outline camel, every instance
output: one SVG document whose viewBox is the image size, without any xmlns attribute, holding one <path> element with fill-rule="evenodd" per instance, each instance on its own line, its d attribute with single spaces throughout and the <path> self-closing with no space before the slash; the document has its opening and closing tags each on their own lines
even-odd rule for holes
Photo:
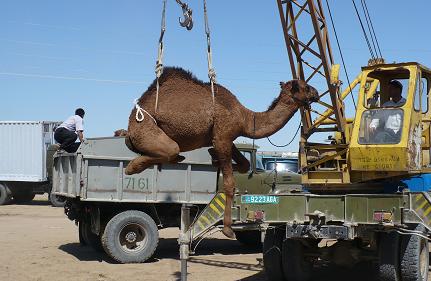
<svg viewBox="0 0 431 281">
<path fill-rule="evenodd" d="M 223 221 L 224 225 L 222 231 L 228 238 L 235 238 L 235 234 L 231 228 L 231 209 L 235 183 L 233 176 L 233 168 L 232 158 L 236 163 L 236 170 L 244 173 L 249 170 L 249 162 L 232 143 L 237 137 L 242 136 L 254 139 L 258 139 L 272 135 L 284 126 L 301 106 L 306 106 L 318 100 L 318 93 L 314 88 L 299 80 L 293 80 L 286 83 L 280 82 L 281 90 L 279 95 L 272 103 L 266 112 L 254 112 L 244 107 L 230 91 L 221 85 L 215 84 L 215 98 L 213 102 L 210 84 L 200 81 L 189 72 L 177 67 L 166 67 L 159 81 L 160 85 L 157 111 L 155 110 L 156 90 L 156 80 L 152 83 L 136 103 L 146 112 L 142 112 L 144 119 L 139 123 L 136 118 L 137 108 L 133 109 L 129 117 L 128 132 L 126 139 L 126 144 L 131 150 L 141 154 L 130 162 L 126 168 L 125 173 L 129 175 L 138 173 L 155 164 L 172 163 L 181 162 L 185 158 L 178 153 L 205 147 L 213 147 L 211 154 L 215 157 L 223 175 L 223 187 L 226 197 L 226 204 Z"/>
</svg>

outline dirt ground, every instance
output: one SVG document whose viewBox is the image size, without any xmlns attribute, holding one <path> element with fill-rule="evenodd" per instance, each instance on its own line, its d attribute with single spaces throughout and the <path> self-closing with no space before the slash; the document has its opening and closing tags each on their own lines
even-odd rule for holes
<svg viewBox="0 0 431 281">
<path fill-rule="evenodd" d="M 28 205 L 12 205 L 0 206 L 0 280 L 5 281 L 12 280 L 17 281 L 38 280 L 89 280 L 93 281 L 118 280 L 126 281 L 151 280 L 179 280 L 180 275 L 177 244 L 178 230 L 174 228 L 166 229 L 161 231 L 161 240 L 154 259 L 144 264 L 129 264 L 125 265 L 116 263 L 103 253 L 97 252 L 90 247 L 79 245 L 77 227 L 64 216 L 62 208 L 51 207 L 44 196 L 37 196 L 35 201 Z M 191 259 L 189 263 L 189 275 L 188 280 L 230 280 L 261 281 L 266 280 L 265 275 L 259 261 L 263 257 L 259 249 L 245 249 L 236 241 L 224 239 L 222 235 L 216 234 L 214 238 L 206 240 L 200 244 L 195 255 Z M 358 269 L 354 271 L 345 269 L 324 268 L 320 267 L 315 269 L 313 280 L 372 280 L 373 273 Z"/>
</svg>

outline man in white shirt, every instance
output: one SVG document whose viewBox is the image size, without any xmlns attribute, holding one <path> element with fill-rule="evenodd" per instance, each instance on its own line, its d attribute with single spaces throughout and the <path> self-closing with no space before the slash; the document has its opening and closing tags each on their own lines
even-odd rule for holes
<svg viewBox="0 0 431 281">
<path fill-rule="evenodd" d="M 84 141 L 83 130 L 83 119 L 86 112 L 81 108 L 75 109 L 75 115 L 71 116 L 58 127 L 55 132 L 54 137 L 56 141 L 60 144 L 60 148 L 68 152 L 76 152 L 80 144 L 75 142 L 79 136 L 80 143 Z"/>
<path fill-rule="evenodd" d="M 382 136 L 386 135 L 386 139 L 389 135 L 394 141 L 399 138 L 399 133 L 401 133 L 402 119 L 403 115 L 399 112 L 389 111 L 381 111 L 376 114 L 378 118 L 373 119 L 369 126 L 371 134 L 376 134 L 376 139 L 381 139 Z M 403 87 L 401 83 L 396 80 L 392 80 L 389 84 L 389 96 L 390 100 L 386 101 L 382 106 L 383 108 L 396 107 L 401 107 L 405 104 L 406 100 L 402 96 L 402 91 Z M 379 127 L 383 127 L 382 133 L 376 132 Z M 380 123 L 380 122 L 384 122 L 384 126 Z M 385 142 L 387 141 L 381 140 L 380 142 Z"/>
</svg>

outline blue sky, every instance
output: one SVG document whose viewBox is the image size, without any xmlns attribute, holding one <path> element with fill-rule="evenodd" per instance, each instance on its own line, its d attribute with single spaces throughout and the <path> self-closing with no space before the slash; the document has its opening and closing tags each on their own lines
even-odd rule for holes
<svg viewBox="0 0 431 281">
<path fill-rule="evenodd" d="M 160 30 L 162 0 L 127 0 L 59 1 L 2 0 L 0 15 L 0 120 L 62 120 L 71 115 L 76 107 L 85 107 L 85 137 L 110 136 L 115 129 L 126 128 L 133 100 L 142 94 L 154 78 L 154 66 L 157 54 L 157 42 Z M 291 80 L 290 69 L 275 0 L 268 1 L 246 1 L 208 0 L 209 18 L 212 34 L 213 60 L 219 82 L 231 90 L 245 106 L 256 111 L 264 111 L 279 92 L 279 82 Z M 384 56 L 388 62 L 418 61 L 431 67 L 431 39 L 426 31 L 428 14 L 431 9 L 431 1 L 380 0 L 367 2 Z M 192 71 L 199 79 L 207 80 L 207 69 L 202 1 L 192 0 L 186 1 L 193 10 L 195 22 L 193 30 L 189 32 L 179 26 L 177 21 L 182 12 L 174 0 L 168 0 L 164 64 L 179 66 Z M 366 65 L 369 55 L 351 0 L 329 0 L 343 51 L 349 76 L 351 80 L 358 74 L 361 66 Z M 275 143 L 282 144 L 290 140 L 298 125 L 299 120 L 296 115 L 285 127 L 271 138 Z M 263 150 L 277 150 L 264 139 L 256 142 Z M 336 63 L 340 61 L 331 29 L 331 37 Z M 296 151 L 299 143 L 296 139 L 286 150 Z M 343 74 L 342 79 L 347 84 Z"/>
</svg>

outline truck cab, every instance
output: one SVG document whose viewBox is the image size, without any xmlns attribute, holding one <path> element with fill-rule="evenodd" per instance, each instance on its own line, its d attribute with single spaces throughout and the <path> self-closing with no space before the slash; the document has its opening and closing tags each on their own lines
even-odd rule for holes
<svg viewBox="0 0 431 281">
<path fill-rule="evenodd" d="M 258 147 L 251 144 L 243 143 L 237 143 L 236 146 L 250 163 L 250 168 L 248 172 L 243 174 L 234 171 L 234 175 L 236 186 L 236 191 L 242 194 L 250 193 L 257 194 L 275 194 L 293 192 L 302 190 L 301 181 L 301 176 L 296 173 L 288 171 L 266 170 L 262 161 L 262 155 L 257 154 Z M 223 186 L 222 176 L 220 172 L 218 184 L 218 189 L 221 190 Z"/>
</svg>

